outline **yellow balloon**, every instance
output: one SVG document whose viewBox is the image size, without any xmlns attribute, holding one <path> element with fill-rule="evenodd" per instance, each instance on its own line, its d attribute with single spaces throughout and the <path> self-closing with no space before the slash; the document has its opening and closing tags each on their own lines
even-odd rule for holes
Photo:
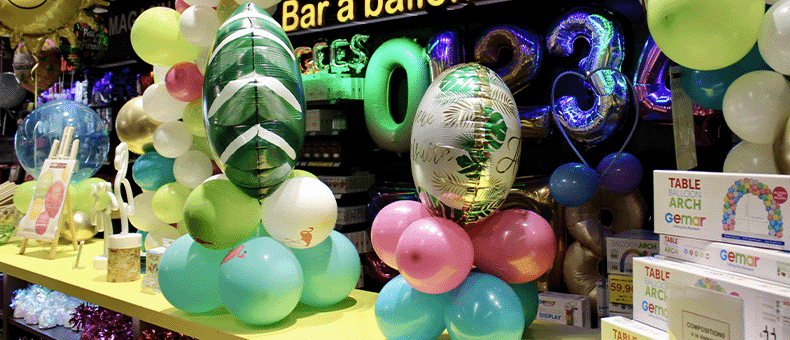
<svg viewBox="0 0 790 340">
<path fill-rule="evenodd" d="M 60 235 L 70 242 L 76 238 L 76 242 L 87 240 L 93 238 L 97 233 L 96 228 L 90 223 L 89 216 L 86 212 L 80 211 L 76 211 L 73 215 L 71 222 L 74 227 L 74 232 L 73 234 L 71 228 L 63 228 Z"/>
<path fill-rule="evenodd" d="M 118 112 L 115 124 L 116 129 L 119 140 L 128 144 L 130 152 L 141 155 L 145 152 L 146 145 L 152 145 L 153 134 L 156 129 L 161 123 L 153 120 L 149 118 L 143 108 L 143 103 L 142 96 L 138 96 L 128 101 Z"/>
<path fill-rule="evenodd" d="M 191 44 L 184 39 L 180 32 L 180 15 L 175 9 L 164 7 L 154 7 L 146 10 L 139 15 L 132 27 L 130 34 L 132 46 L 137 55 L 146 62 L 153 65 L 170 66 L 187 61 L 194 62 L 199 56 L 201 48 Z"/>
</svg>

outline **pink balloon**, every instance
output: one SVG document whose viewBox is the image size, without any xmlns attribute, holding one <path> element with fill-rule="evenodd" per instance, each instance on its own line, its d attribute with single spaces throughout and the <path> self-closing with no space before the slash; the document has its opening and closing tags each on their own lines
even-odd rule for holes
<svg viewBox="0 0 790 340">
<path fill-rule="evenodd" d="M 190 7 L 190 5 L 183 0 L 176 0 L 175 5 L 174 3 L 175 10 L 179 13 L 183 13 L 186 9 Z"/>
<path fill-rule="evenodd" d="M 426 217 L 416 221 L 404 230 L 397 244 L 396 257 L 401 274 L 414 289 L 427 294 L 439 294 L 447 292 L 455 288 L 462 283 L 472 269 L 474 257 L 474 249 L 471 240 L 465 231 L 456 223 L 448 219 L 437 217 Z"/>
<path fill-rule="evenodd" d="M 533 281 L 549 270 L 553 263 L 557 250 L 555 237 L 551 224 L 535 212 L 521 209 L 509 209 L 496 212 L 481 222 L 473 229 L 469 231 L 469 235 L 474 245 L 475 257 L 474 263 L 476 267 L 486 273 L 497 277 L 511 284 L 519 284 Z"/>
<path fill-rule="evenodd" d="M 395 255 L 397 244 L 404 230 L 414 222 L 422 218 L 432 216 L 420 201 L 402 200 L 390 203 L 380 210 L 372 222 L 371 233 L 371 239 L 373 248 L 375 252 L 382 261 L 389 266 L 397 270 L 398 269 Z"/>
<path fill-rule="evenodd" d="M 190 102 L 201 97 L 202 93 L 204 77 L 195 63 L 191 62 L 184 62 L 174 65 L 167 73 L 165 79 L 165 84 L 168 91 L 172 97 L 180 101 L 186 102 Z"/>
</svg>

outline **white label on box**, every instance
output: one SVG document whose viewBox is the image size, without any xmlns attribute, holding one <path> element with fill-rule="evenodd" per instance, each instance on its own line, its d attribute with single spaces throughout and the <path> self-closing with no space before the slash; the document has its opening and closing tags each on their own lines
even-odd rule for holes
<svg viewBox="0 0 790 340">
<path fill-rule="evenodd" d="M 688 340 L 708 339 L 713 340 L 736 340 L 743 339 L 743 328 L 744 324 L 743 301 L 739 296 L 723 293 L 710 289 L 678 283 L 670 282 L 669 286 L 672 293 L 669 297 L 668 304 L 673 312 L 669 316 L 669 339 Z"/>
</svg>

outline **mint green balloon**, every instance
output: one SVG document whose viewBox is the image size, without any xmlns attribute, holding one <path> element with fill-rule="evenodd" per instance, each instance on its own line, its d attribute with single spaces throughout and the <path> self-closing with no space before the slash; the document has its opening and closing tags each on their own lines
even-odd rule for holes
<svg viewBox="0 0 790 340">
<path fill-rule="evenodd" d="M 230 247 L 253 234 L 258 227 L 261 220 L 261 207 L 258 200 L 249 196 L 228 180 L 216 179 L 199 184 L 189 195 L 184 206 L 184 219 L 188 232 L 197 242 L 210 249 L 221 249 Z"/>
<path fill-rule="evenodd" d="M 188 234 L 180 237 L 167 248 L 160 261 L 158 277 L 160 288 L 164 297 L 175 307 L 183 311 L 193 313 L 201 313 L 211 311 L 223 305 L 219 291 L 219 276 L 220 264 L 231 249 L 214 250 L 203 247 L 196 243 Z"/>
<path fill-rule="evenodd" d="M 15 206 L 20 212 L 25 213 L 27 212 L 37 184 L 37 181 L 33 180 L 25 182 L 18 186 L 14 192 L 13 198 L 13 202 Z"/>
<path fill-rule="evenodd" d="M 177 182 L 173 182 L 164 185 L 157 190 L 152 199 L 152 206 L 155 216 L 162 221 L 166 223 L 176 223 L 182 220 L 185 204 L 191 190 L 187 187 Z"/>
<path fill-rule="evenodd" d="M 302 249 L 292 249 L 301 266 L 304 276 L 304 288 L 300 301 L 305 304 L 315 307 L 324 307 L 333 305 L 345 299 L 355 287 L 361 273 L 361 264 L 358 252 L 353 243 L 345 236 L 337 231 L 332 231 L 326 240 L 314 247 Z"/>
<path fill-rule="evenodd" d="M 524 312 L 524 319 L 525 323 L 524 327 L 527 328 L 533 323 L 538 313 L 539 299 L 537 287 L 534 281 L 521 284 L 509 284 L 516 294 L 521 302 Z"/>
</svg>

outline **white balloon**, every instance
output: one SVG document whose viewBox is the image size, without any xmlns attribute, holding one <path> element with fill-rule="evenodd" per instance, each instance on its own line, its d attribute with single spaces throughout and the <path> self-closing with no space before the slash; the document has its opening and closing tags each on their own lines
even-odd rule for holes
<svg viewBox="0 0 790 340">
<path fill-rule="evenodd" d="M 738 144 L 730 150 L 724 162 L 723 168 L 723 172 L 738 173 L 778 174 L 779 172 L 777 165 L 774 158 L 773 145 L 769 144 L 756 144 L 745 141 Z"/>
<path fill-rule="evenodd" d="M 779 73 L 790 75 L 790 1 L 781 1 L 769 8 L 765 13 L 761 27 L 760 34 L 758 38 L 758 48 L 762 57 L 769 66 Z"/>
<path fill-rule="evenodd" d="M 177 239 L 184 234 L 176 228 L 171 225 L 167 224 L 161 224 L 153 228 L 146 236 L 144 241 L 144 245 L 146 249 L 151 249 L 164 246 L 166 242 L 169 243 Z M 169 240 L 169 242 L 165 241 Z"/>
<path fill-rule="evenodd" d="M 247 2 L 252 2 L 256 5 L 264 9 L 267 9 L 271 7 L 277 6 L 281 1 L 282 0 L 235 0 L 237 4 L 241 5 Z"/>
<path fill-rule="evenodd" d="M 735 134 L 743 140 L 758 144 L 772 144 L 783 128 L 790 112 L 790 85 L 783 75 L 772 71 L 759 70 L 751 72 L 743 75 L 734 81 L 726 91 L 723 101 L 723 113 L 726 123 Z"/>
<path fill-rule="evenodd" d="M 211 48 L 212 47 L 206 47 L 201 50 L 201 51 L 196 61 L 196 64 L 201 74 L 205 75 L 205 71 L 208 63 L 208 57 L 210 56 Z"/>
<path fill-rule="evenodd" d="M 213 166 L 210 159 L 200 151 L 190 150 L 174 160 L 173 170 L 176 181 L 191 189 L 195 188 L 212 175 L 213 171 Z"/>
<path fill-rule="evenodd" d="M 220 25 L 218 17 L 215 10 L 207 6 L 193 5 L 188 8 L 181 14 L 179 24 L 181 34 L 184 39 L 191 44 L 200 47 L 205 47 L 209 46 L 213 43 Z"/>
<path fill-rule="evenodd" d="M 189 150 L 193 142 L 193 137 L 189 132 L 183 122 L 179 121 L 170 121 L 165 123 L 160 124 L 154 132 L 152 139 L 154 147 L 159 154 L 167 158 L 177 158 L 181 156 Z"/>
<path fill-rule="evenodd" d="M 328 237 L 334 228 L 337 218 L 337 203 L 331 190 L 327 185 L 317 179 L 309 177 L 295 177 L 285 181 L 271 194 L 262 201 L 262 224 L 271 237 L 289 247 L 300 249 L 308 248 L 318 245 Z"/>
<path fill-rule="evenodd" d="M 152 199 L 155 193 L 154 191 L 144 191 L 144 192 L 134 197 L 135 211 L 133 215 L 129 215 L 128 218 L 129 222 L 137 229 L 143 231 L 151 231 L 156 225 L 167 224 L 160 220 L 154 215 L 152 205 Z"/>
<path fill-rule="evenodd" d="M 143 108 L 149 118 L 162 123 L 167 122 L 175 121 L 183 117 L 183 112 L 188 103 L 173 98 L 168 92 L 165 84 L 162 79 L 162 82 L 152 84 L 144 91 L 143 98 Z"/>
<path fill-rule="evenodd" d="M 165 80 L 166 76 L 168 72 L 172 66 L 153 65 L 153 70 L 155 78 L 155 81 L 159 83 L 163 83 Z"/>
<path fill-rule="evenodd" d="M 195 6 L 200 6 L 217 7 L 219 0 L 185 0 L 186 3 Z"/>
</svg>

